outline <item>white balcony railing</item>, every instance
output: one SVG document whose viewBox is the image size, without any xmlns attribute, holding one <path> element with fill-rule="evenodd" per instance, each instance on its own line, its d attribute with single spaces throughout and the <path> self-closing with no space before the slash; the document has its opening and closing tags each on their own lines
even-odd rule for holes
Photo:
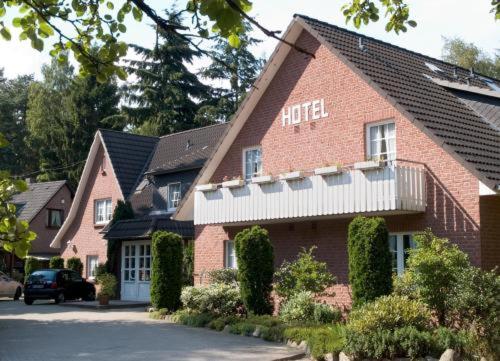
<svg viewBox="0 0 500 361">
<path fill-rule="evenodd" d="M 236 188 L 219 187 L 214 190 L 197 190 L 195 196 L 194 224 L 218 224 L 241 223 L 256 221 L 262 222 L 283 219 L 359 214 L 374 212 L 379 213 L 404 213 L 426 211 L 425 171 L 419 168 L 398 166 L 387 166 L 378 169 L 360 170 L 353 169 L 330 175 L 311 175 L 295 180 L 277 180 L 271 183 L 259 184 L 248 183 Z"/>
</svg>

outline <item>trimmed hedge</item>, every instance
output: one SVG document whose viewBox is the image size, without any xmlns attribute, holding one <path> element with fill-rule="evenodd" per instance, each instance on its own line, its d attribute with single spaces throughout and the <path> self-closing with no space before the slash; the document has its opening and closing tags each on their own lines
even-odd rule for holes
<svg viewBox="0 0 500 361">
<path fill-rule="evenodd" d="M 259 315 L 272 313 L 273 307 L 271 299 L 272 286 L 274 270 L 274 254 L 272 245 L 267 231 L 259 226 L 254 226 L 238 233 L 235 238 L 235 244 L 238 266 L 238 279 L 240 283 L 240 291 L 242 300 L 247 310 L 251 313 Z"/>
<path fill-rule="evenodd" d="M 67 259 L 67 268 L 68 268 L 75 271 L 79 274 L 82 275 L 83 271 L 83 264 L 79 257 L 72 257 Z"/>
<path fill-rule="evenodd" d="M 348 237 L 349 275 L 349 280 L 352 290 L 353 306 L 357 306 L 373 300 L 380 296 L 390 294 L 392 289 L 392 273 L 391 256 L 388 244 L 388 232 L 384 218 L 379 217 L 373 218 L 369 218 L 358 216 L 349 224 Z"/>
<path fill-rule="evenodd" d="M 49 262 L 49 267 L 52 269 L 60 269 L 64 268 L 64 260 L 62 257 L 58 256 L 52 256 Z"/>
<path fill-rule="evenodd" d="M 180 235 L 174 233 L 163 231 L 156 231 L 152 237 L 152 264 L 151 287 L 151 302 L 154 308 L 158 309 L 165 308 L 171 312 L 177 310 L 181 303 L 180 299 L 182 286 L 182 280 L 183 250 L 182 239 Z"/>
<path fill-rule="evenodd" d="M 31 257 L 27 257 L 25 260 L 24 270 L 25 272 L 25 278 L 27 279 L 29 275 L 35 271 L 40 268 L 40 262 L 35 258 Z"/>
</svg>

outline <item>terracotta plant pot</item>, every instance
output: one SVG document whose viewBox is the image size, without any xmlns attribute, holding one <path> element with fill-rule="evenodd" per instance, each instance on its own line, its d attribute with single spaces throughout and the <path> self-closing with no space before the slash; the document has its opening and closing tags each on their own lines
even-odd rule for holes
<svg viewBox="0 0 500 361">
<path fill-rule="evenodd" d="M 99 305 L 109 305 L 109 299 L 110 299 L 109 295 L 99 295 L 98 298 L 99 301 Z"/>
</svg>

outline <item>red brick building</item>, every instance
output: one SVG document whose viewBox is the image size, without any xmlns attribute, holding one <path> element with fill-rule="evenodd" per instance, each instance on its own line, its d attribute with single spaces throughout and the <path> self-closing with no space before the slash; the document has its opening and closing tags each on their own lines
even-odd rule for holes
<svg viewBox="0 0 500 361">
<path fill-rule="evenodd" d="M 207 282 L 206 273 L 214 268 L 235 267 L 233 237 L 243 228 L 257 223 L 267 229 L 274 245 L 276 266 L 296 256 L 301 247 L 317 246 L 316 257 L 326 262 L 338 280 L 337 302 L 348 303 L 347 228 L 354 215 L 384 216 L 390 231 L 389 247 L 393 253 L 393 269 L 399 273 L 404 270 L 405 249 L 411 246 L 412 235 L 429 227 L 436 234 L 450 239 L 468 253 L 473 264 L 489 269 L 500 263 L 500 82 L 431 58 L 303 16 L 295 16 L 284 38 L 314 56 L 307 55 L 284 44 L 279 44 L 252 90 L 239 109 L 222 139 L 173 217 L 178 220 L 195 219 L 195 284 Z"/>
</svg>

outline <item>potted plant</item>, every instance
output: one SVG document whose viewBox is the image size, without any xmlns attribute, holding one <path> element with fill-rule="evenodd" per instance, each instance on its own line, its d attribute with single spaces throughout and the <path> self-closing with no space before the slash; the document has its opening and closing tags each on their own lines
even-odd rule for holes
<svg viewBox="0 0 500 361">
<path fill-rule="evenodd" d="M 97 276 L 97 282 L 100 286 L 100 290 L 98 294 L 99 305 L 108 305 L 110 298 L 116 296 L 116 290 L 117 280 L 115 276 L 109 273 L 103 273 Z"/>
</svg>

